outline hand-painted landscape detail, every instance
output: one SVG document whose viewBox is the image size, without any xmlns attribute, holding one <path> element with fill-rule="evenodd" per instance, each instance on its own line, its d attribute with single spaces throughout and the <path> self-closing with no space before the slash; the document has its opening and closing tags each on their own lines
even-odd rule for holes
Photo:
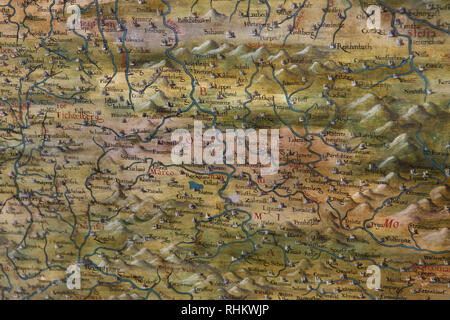
<svg viewBox="0 0 450 320">
<path fill-rule="evenodd" d="M 450 117 L 450 6 L 446 1 L 278 0 L 48 0 L 1 0 L 0 49 L 0 299 L 368 299 L 448 299 L 450 295 L 450 189 L 449 185 Z M 203 152 L 191 154 L 192 161 L 174 163 L 171 156 L 175 144 L 171 136 L 181 128 L 192 134 L 190 144 Z M 237 147 L 224 137 L 229 130 L 248 133 L 244 161 L 224 161 L 229 154 L 234 160 Z M 276 145 L 270 143 L 261 133 L 277 132 Z M 270 160 L 276 159 L 276 170 L 265 175 Z M 256 140 L 267 149 L 252 149 L 251 134 Z M 202 122 L 204 130 L 196 136 L 194 123 Z M 255 155 L 269 162 L 251 161 Z M 205 162 L 207 153 L 217 161 Z"/>
</svg>

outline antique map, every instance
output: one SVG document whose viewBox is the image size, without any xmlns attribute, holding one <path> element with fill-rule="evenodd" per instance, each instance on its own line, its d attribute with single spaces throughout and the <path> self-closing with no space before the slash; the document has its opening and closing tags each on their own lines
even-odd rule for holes
<svg viewBox="0 0 450 320">
<path fill-rule="evenodd" d="M 54 299 L 59 300 L 147 299 L 151 300 L 338 299 L 365 300 L 450 299 L 450 160 L 450 2 L 443 0 L 76 0 L 0 0 L 0 296 L 2 300 Z"/>
</svg>

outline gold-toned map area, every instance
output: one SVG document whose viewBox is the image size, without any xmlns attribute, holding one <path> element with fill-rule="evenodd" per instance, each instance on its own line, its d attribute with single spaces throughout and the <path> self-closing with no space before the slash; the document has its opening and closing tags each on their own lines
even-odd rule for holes
<svg viewBox="0 0 450 320">
<path fill-rule="evenodd" d="M 36 299 L 164 299 L 450 299 L 450 190 L 449 186 L 450 116 L 450 4 L 443 0 L 368 0 L 92 0 L 0 0 L 0 298 L 5 300 Z M 268 162 L 252 162 L 250 137 L 246 146 L 244 163 L 223 161 L 231 145 L 220 138 L 206 139 L 208 130 L 255 132 L 279 132 L 278 154 L 272 144 L 269 154 L 279 160 L 275 174 L 261 175 Z M 180 128 L 190 133 L 196 146 L 195 122 L 204 124 L 199 145 L 206 150 L 219 142 L 218 162 L 194 161 L 182 164 L 173 162 L 174 135 Z"/>
</svg>

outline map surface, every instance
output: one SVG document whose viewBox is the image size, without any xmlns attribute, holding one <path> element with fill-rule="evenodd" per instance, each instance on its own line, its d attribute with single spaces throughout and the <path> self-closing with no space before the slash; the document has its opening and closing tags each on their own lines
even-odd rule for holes
<svg viewBox="0 0 450 320">
<path fill-rule="evenodd" d="M 450 191 L 449 187 L 450 111 L 449 35 L 450 4 L 446 1 L 404 1 L 308 0 L 299 2 L 264 0 L 76 0 L 0 0 L 0 299 L 163 299 L 450 299 Z M 177 164 L 172 161 L 173 133 L 181 128 L 193 133 L 195 121 L 201 122 L 204 130 L 279 130 L 279 155 L 278 172 L 262 176 L 263 163 Z"/>
</svg>

